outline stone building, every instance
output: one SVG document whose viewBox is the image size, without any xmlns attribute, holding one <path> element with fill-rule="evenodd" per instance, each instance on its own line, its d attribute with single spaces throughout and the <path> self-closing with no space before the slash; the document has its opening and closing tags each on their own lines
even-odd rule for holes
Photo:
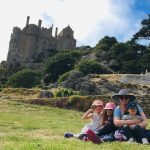
<svg viewBox="0 0 150 150">
<path fill-rule="evenodd" d="M 65 28 L 58 34 L 58 29 L 56 26 L 55 35 L 55 36 L 52 35 L 53 29 L 53 25 L 49 28 L 40 27 L 42 26 L 42 20 L 38 20 L 38 25 L 33 24 L 29 24 L 30 17 L 28 16 L 27 18 L 26 25 L 22 30 L 18 27 L 14 27 L 12 32 L 10 41 L 9 45 L 9 49 L 7 57 L 7 67 L 16 67 L 20 66 L 32 68 L 36 68 L 40 66 L 41 65 L 41 61 L 46 58 L 51 51 L 56 50 L 65 50 L 72 49 L 76 47 L 76 40 L 75 40 L 73 35 L 74 33 L 72 29 L 68 26 Z"/>
</svg>

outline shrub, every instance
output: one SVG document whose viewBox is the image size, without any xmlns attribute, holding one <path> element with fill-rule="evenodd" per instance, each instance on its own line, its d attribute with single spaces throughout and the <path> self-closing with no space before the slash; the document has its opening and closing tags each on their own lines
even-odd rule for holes
<svg viewBox="0 0 150 150">
<path fill-rule="evenodd" d="M 106 51 L 110 51 L 109 50 L 113 45 L 117 43 L 117 41 L 115 37 L 113 37 L 105 36 L 104 38 L 100 40 L 96 46 L 96 50 L 100 50 L 99 49 Z"/>
<path fill-rule="evenodd" d="M 22 70 L 12 75 L 9 79 L 7 83 L 9 85 L 16 88 L 18 87 L 25 88 L 30 88 L 34 87 L 39 84 L 40 84 L 41 75 L 37 72 L 29 69 L 26 69 Z"/>
<path fill-rule="evenodd" d="M 74 91 L 71 89 L 64 88 L 60 88 L 57 92 L 56 90 L 55 96 L 58 97 L 65 97 L 73 95 L 79 95 L 80 93 L 76 91 Z"/>
<path fill-rule="evenodd" d="M 55 57 L 49 59 L 45 67 L 45 72 L 46 76 L 44 80 L 44 81 L 47 85 L 48 83 L 57 81 L 58 77 L 66 72 L 71 70 L 74 66 L 76 60 L 75 57 L 74 57 L 70 54 L 63 54 L 65 53 L 61 54 L 55 55 Z"/>
<path fill-rule="evenodd" d="M 87 111 L 90 107 L 92 103 L 93 99 L 94 98 L 86 96 L 72 95 L 74 96 L 70 96 L 68 102 L 67 107 L 69 108 L 73 108 L 80 111 Z"/>
<path fill-rule="evenodd" d="M 59 77 L 58 82 L 59 84 L 68 78 L 66 77 L 69 77 L 70 73 L 70 72 L 70 71 L 63 74 Z"/>
<path fill-rule="evenodd" d="M 77 65 L 78 66 L 76 66 L 79 71 L 83 72 L 84 75 L 90 74 L 94 73 L 99 74 L 111 73 L 107 68 L 101 65 L 95 61 L 93 60 L 82 60 L 84 61 L 80 61 Z"/>
</svg>

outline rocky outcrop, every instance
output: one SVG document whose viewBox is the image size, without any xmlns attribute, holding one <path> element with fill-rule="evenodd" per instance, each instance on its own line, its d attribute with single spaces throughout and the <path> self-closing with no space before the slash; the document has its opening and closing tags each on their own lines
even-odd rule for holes
<svg viewBox="0 0 150 150">
<path fill-rule="evenodd" d="M 88 75 L 84 77 L 83 78 L 83 74 L 81 72 L 75 71 L 76 72 L 72 72 L 69 76 L 70 77 L 65 78 L 67 79 L 61 83 L 60 86 L 62 86 L 66 88 L 70 88 L 76 91 L 80 91 L 82 94 L 86 94 L 87 95 L 95 93 L 96 87 L 94 83 L 90 81 L 90 75 Z"/>
<path fill-rule="evenodd" d="M 50 98 L 54 97 L 53 93 L 52 92 L 47 90 L 42 90 L 44 91 L 41 91 L 38 97 L 39 98 Z"/>
</svg>

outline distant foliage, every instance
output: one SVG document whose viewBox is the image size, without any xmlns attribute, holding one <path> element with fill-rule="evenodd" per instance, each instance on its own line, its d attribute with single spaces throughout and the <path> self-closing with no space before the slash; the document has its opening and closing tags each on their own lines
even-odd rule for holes
<svg viewBox="0 0 150 150">
<path fill-rule="evenodd" d="M 112 37 L 106 36 L 100 40 L 96 46 L 96 50 L 100 50 L 109 51 L 109 50 L 112 46 L 113 45 L 117 43 L 117 41 L 115 37 Z"/>
<path fill-rule="evenodd" d="M 0 66 L 0 84 L 4 85 L 6 83 L 7 79 L 7 69 L 5 68 L 1 68 Z"/>
<path fill-rule="evenodd" d="M 142 20 L 141 24 L 142 26 L 142 28 L 134 35 L 132 40 L 140 40 L 141 39 L 150 40 L 150 31 L 149 33 L 150 29 L 150 14 L 149 14 L 147 19 Z"/>
<path fill-rule="evenodd" d="M 71 71 L 69 70 L 73 69 L 74 65 L 76 61 L 76 57 L 74 55 L 76 54 L 72 53 L 74 54 L 70 54 L 60 53 L 62 54 L 58 54 L 54 56 L 55 57 L 49 59 L 45 67 L 45 71 L 46 77 L 45 75 L 44 81 L 47 85 L 47 83 L 58 81 L 56 80 L 58 79 L 60 75 L 64 74 L 66 72 Z"/>
<path fill-rule="evenodd" d="M 90 74 L 95 74 L 93 73 L 100 74 L 110 73 L 110 71 L 108 69 L 101 65 L 97 62 L 93 60 L 82 60 L 84 61 L 80 61 L 77 65 L 76 68 L 80 71 L 85 75 Z"/>
<path fill-rule="evenodd" d="M 58 97 L 67 97 L 73 95 L 80 95 L 80 93 L 76 91 L 71 90 L 73 89 L 64 88 L 60 88 L 57 92 L 56 90 L 55 96 Z"/>
<path fill-rule="evenodd" d="M 37 72 L 29 69 L 25 69 L 23 70 L 22 70 L 12 75 L 9 79 L 7 83 L 9 84 L 7 85 L 9 85 L 16 88 L 20 87 L 23 88 L 30 88 L 34 87 L 39 84 L 40 84 L 41 79 L 41 75 Z"/>
</svg>

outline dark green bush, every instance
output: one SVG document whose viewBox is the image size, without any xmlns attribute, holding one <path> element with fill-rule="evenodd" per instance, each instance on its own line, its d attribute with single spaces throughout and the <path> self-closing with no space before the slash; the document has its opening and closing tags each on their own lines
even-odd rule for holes
<svg viewBox="0 0 150 150">
<path fill-rule="evenodd" d="M 90 74 L 95 74 L 93 73 L 100 74 L 111 73 L 107 68 L 101 65 L 95 61 L 93 60 L 82 60 L 84 61 L 80 61 L 76 66 L 76 68 L 80 71 L 85 75 Z"/>
<path fill-rule="evenodd" d="M 112 46 L 113 45 L 117 43 L 117 41 L 115 37 L 112 37 L 106 36 L 100 40 L 96 46 L 96 50 L 100 50 L 100 49 L 105 51 L 109 51 L 109 50 Z"/>
<path fill-rule="evenodd" d="M 45 67 L 45 73 L 46 75 L 44 81 L 47 85 L 48 83 L 57 81 L 57 79 L 58 79 L 60 75 L 64 74 L 64 73 L 69 71 L 73 68 L 76 61 L 75 57 L 74 57 L 70 54 L 61 53 L 61 54 L 54 55 L 56 56 L 52 58 L 50 59 L 49 59 Z"/>
<path fill-rule="evenodd" d="M 40 73 L 37 72 L 29 69 L 26 69 L 22 70 L 12 75 L 9 79 L 7 83 L 9 85 L 16 88 L 18 87 L 25 88 L 31 88 L 36 86 L 36 85 L 40 84 L 41 80 L 41 76 Z"/>
</svg>

